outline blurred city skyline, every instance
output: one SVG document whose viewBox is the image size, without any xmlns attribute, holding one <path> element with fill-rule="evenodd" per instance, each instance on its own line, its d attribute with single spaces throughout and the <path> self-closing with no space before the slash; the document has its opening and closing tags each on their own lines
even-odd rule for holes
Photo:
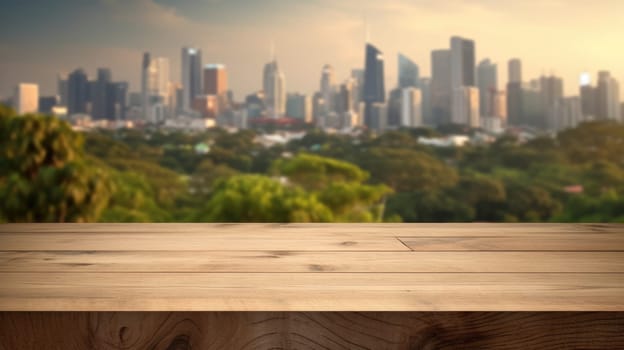
<svg viewBox="0 0 624 350">
<path fill-rule="evenodd" d="M 93 77 L 97 67 L 110 67 L 116 79 L 129 81 L 132 92 L 140 90 L 141 58 L 144 51 L 171 59 L 171 80 L 180 81 L 180 48 L 191 44 L 202 49 L 204 63 L 224 63 L 228 68 L 231 88 L 238 98 L 262 88 L 262 67 L 270 58 L 270 43 L 275 42 L 277 59 L 287 78 L 287 90 L 310 93 L 318 89 L 323 64 L 332 64 L 338 81 L 348 78 L 352 68 L 364 68 L 365 26 L 369 27 L 369 38 L 385 55 L 387 88 L 396 86 L 396 53 L 404 53 L 420 66 L 422 76 L 430 76 L 431 50 L 448 47 L 450 36 L 457 35 L 475 40 L 477 62 L 488 57 L 499 66 L 499 84 L 506 83 L 508 59 L 518 57 L 523 61 L 523 76 L 527 79 L 553 73 L 564 79 L 566 94 L 578 92 L 580 73 L 589 72 L 595 84 L 598 70 L 609 70 L 616 79 L 624 80 L 624 55 L 620 35 L 624 30 L 624 4 L 616 0 L 591 1 L 530 1 L 450 0 L 437 2 L 397 0 L 379 2 L 364 0 L 331 1 L 327 0 L 302 1 L 270 0 L 261 2 L 238 0 L 194 0 L 174 1 L 134 0 L 126 1 L 112 0 L 18 1 L 2 0 L 0 49 L 0 96 L 9 95 L 17 82 L 32 82 L 40 84 L 42 93 L 55 93 L 57 73 L 82 67 Z"/>
</svg>

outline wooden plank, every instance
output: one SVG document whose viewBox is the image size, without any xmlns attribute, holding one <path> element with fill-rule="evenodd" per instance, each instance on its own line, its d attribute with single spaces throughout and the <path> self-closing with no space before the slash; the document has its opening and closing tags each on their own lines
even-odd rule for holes
<svg viewBox="0 0 624 350">
<path fill-rule="evenodd" d="M 469 273 L 484 272 L 488 273 L 539 272 L 574 273 L 624 273 L 624 252 L 439 252 L 384 252 L 270 251 L 197 251 L 193 252 L 177 251 L 12 251 L 6 252 L 0 251 L 0 272 L 154 272 L 344 272 L 422 272 L 435 273 L 464 272 Z"/>
<path fill-rule="evenodd" d="M 0 313 L 0 349 L 53 349 L 71 350 L 94 349 L 104 350 L 125 349 L 151 349 L 155 350 L 196 349 L 216 350 L 227 349 L 376 349 L 396 350 L 417 349 L 490 349 L 513 350 L 535 349 L 556 350 L 578 349 L 595 350 L 624 348 L 624 313 L 570 313 L 531 313 L 525 312 L 503 313 L 348 313 L 320 313 L 316 312 L 278 313 L 259 312 L 255 313 L 192 313 L 188 312 L 170 313 Z"/>
<path fill-rule="evenodd" d="M 624 274 L 554 274 L 532 273 L 527 274 L 443 273 L 434 274 L 422 273 L 233 273 L 0 273 L 0 310 L 5 311 L 624 311 Z"/>
<path fill-rule="evenodd" d="M 0 234 L 31 233 L 200 233 L 216 235 L 253 234 L 263 235 L 270 234 L 288 235 L 315 234 L 349 234 L 408 237 L 413 236 L 505 236 L 509 234 L 531 234 L 535 233 L 548 234 L 595 233 L 609 233 L 624 234 L 624 224 L 558 224 L 528 223 L 512 224 L 490 223 L 440 223 L 436 224 L 416 223 L 371 223 L 325 224 L 321 223 L 301 224 L 287 224 L 255 223 L 249 224 L 227 223 L 157 223 L 143 224 L 121 223 L 91 224 L 72 223 L 58 224 L 41 224 L 0 224 Z"/>
<path fill-rule="evenodd" d="M 2 251 L 40 251 L 47 250 L 101 251 L 128 250 L 146 251 L 153 250 L 202 251 L 211 250 L 284 250 L 347 251 L 364 251 L 368 250 L 387 251 L 410 251 L 407 247 L 394 237 L 363 237 L 351 234 L 333 235 L 329 234 L 292 236 L 268 235 L 248 235 L 244 234 L 220 235 L 213 236 L 198 232 L 176 233 L 161 233 L 100 233 L 96 234 L 84 233 L 20 233 L 4 234 L 0 239 Z"/>
<path fill-rule="evenodd" d="M 404 244 L 414 251 L 620 251 L 624 251 L 624 234 L 588 234 L 546 235 L 542 234 L 524 235 L 514 235 L 506 237 L 485 237 L 479 236 L 469 237 L 463 236 L 459 237 L 403 237 L 399 238 Z"/>
</svg>

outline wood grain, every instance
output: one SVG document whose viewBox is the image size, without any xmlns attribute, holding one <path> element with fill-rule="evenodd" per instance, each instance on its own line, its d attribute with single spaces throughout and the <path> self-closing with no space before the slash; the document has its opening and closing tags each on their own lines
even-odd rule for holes
<svg viewBox="0 0 624 350">
<path fill-rule="evenodd" d="M 504 350 L 537 349 L 555 350 L 564 349 L 624 349 L 624 313 L 532 313 L 528 312 L 510 313 L 503 312 L 447 313 L 336 313 L 298 312 L 221 313 L 217 312 L 195 313 L 183 312 L 167 313 L 0 313 L 0 349 L 58 349 L 69 350 L 96 349 L 100 350 L 131 349 L 173 350 L 192 349 L 220 350 L 225 349 L 375 349 L 401 350 L 418 349 L 500 349 Z"/>
<path fill-rule="evenodd" d="M 109 224 L 18 225 L 0 225 L 0 311 L 368 311 L 618 311 L 624 309 L 624 230 L 622 225 L 528 224 L 513 225 L 489 224 L 338 224 L 287 225 L 275 224 Z"/>
<path fill-rule="evenodd" d="M 413 251 L 620 251 L 624 251 L 624 234 L 584 234 L 555 235 L 551 234 L 511 234 L 506 237 L 467 236 L 455 237 L 399 237 L 401 241 Z"/>
<path fill-rule="evenodd" d="M 0 273 L 0 278 L 4 283 L 0 288 L 0 310 L 9 311 L 282 311 L 624 311 L 624 274 L 562 274 L 524 273 L 502 274 L 473 273 L 253 273 L 5 273 Z"/>
<path fill-rule="evenodd" d="M 393 237 L 360 236 L 356 234 L 345 234 L 337 235 L 325 234 L 292 236 L 247 234 L 213 235 L 200 232 L 178 233 L 115 233 L 101 232 L 96 234 L 86 233 L 27 233 L 0 234 L 1 249 L 7 251 L 68 250 L 105 251 L 124 250 L 134 250 L 139 251 L 158 250 L 199 251 L 213 250 L 217 251 L 232 250 L 300 250 L 335 251 L 410 251 L 407 247 L 397 239 Z"/>
<path fill-rule="evenodd" d="M 105 272 L 127 273 L 134 272 L 205 272 L 218 273 L 249 272 L 274 272 L 325 273 L 346 272 L 387 273 L 399 272 L 454 273 L 523 273 L 530 272 L 553 273 L 624 273 L 624 252 L 493 252 L 489 251 L 425 252 L 346 251 L 341 253 L 323 251 L 110 251 L 0 251 L 0 272 L 47 272 L 64 271 L 92 273 Z"/>
</svg>

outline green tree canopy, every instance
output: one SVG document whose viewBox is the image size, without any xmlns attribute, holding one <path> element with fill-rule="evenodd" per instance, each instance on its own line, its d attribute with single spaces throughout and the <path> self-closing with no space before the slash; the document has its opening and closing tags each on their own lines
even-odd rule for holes
<svg viewBox="0 0 624 350">
<path fill-rule="evenodd" d="M 458 176 L 456 170 L 448 166 L 439 160 L 426 153 L 409 149 L 387 148 L 373 148 L 361 153 L 359 163 L 362 168 L 370 173 L 374 182 L 387 184 L 397 192 L 407 192 L 431 190 L 436 190 L 448 187 L 454 186 L 458 180 Z"/>
<path fill-rule="evenodd" d="M 87 222 L 96 220 L 108 201 L 109 189 L 105 171 L 89 163 L 83 153 L 81 135 L 73 132 L 68 124 L 53 117 L 32 115 L 23 116 L 3 116 L 0 120 L 0 198 L 4 198 L 0 204 L 0 211 L 5 220 L 16 222 Z"/>
<path fill-rule="evenodd" d="M 297 187 L 287 186 L 274 179 L 260 175 L 237 175 L 218 182 L 210 199 L 200 212 L 197 218 L 198 221 L 218 222 L 332 222 L 332 212 L 312 195 Z"/>
<path fill-rule="evenodd" d="M 287 159 L 280 159 L 274 162 L 273 167 L 273 172 L 286 177 L 292 182 L 302 186 L 309 190 L 318 190 L 326 187 L 331 184 L 350 182 L 361 183 L 369 177 L 367 173 L 355 165 L 339 160 L 305 153 L 301 153 L 295 157 Z"/>
</svg>

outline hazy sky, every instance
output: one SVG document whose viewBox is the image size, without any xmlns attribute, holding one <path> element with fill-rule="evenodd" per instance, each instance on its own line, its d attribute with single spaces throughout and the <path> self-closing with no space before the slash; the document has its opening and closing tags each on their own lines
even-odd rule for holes
<svg viewBox="0 0 624 350">
<path fill-rule="evenodd" d="M 173 81 L 179 79 L 180 48 L 184 45 L 196 45 L 203 49 L 204 63 L 224 63 L 228 66 L 231 86 L 237 99 L 260 88 L 262 66 L 268 60 L 271 39 L 275 42 L 278 61 L 286 76 L 288 91 L 312 92 L 318 88 L 322 66 L 326 63 L 334 65 L 338 82 L 348 77 L 351 69 L 364 66 L 364 17 L 369 24 L 371 41 L 385 53 L 387 88 L 396 86 L 396 54 L 400 51 L 419 63 L 423 77 L 430 75 L 430 50 L 449 47 L 449 36 L 458 35 L 476 40 L 477 59 L 490 58 L 499 64 L 499 84 L 507 81 L 506 61 L 511 57 L 522 58 L 525 81 L 547 72 L 564 77 L 567 95 L 577 94 L 578 77 L 581 72 L 589 70 L 594 78 L 599 69 L 610 70 L 621 83 L 624 95 L 624 1 L 616 0 L 306 0 L 0 0 L 0 96 L 7 96 L 16 82 L 38 82 L 45 94 L 55 93 L 56 74 L 82 67 L 94 76 L 96 67 L 111 67 L 114 79 L 131 81 L 131 90 L 138 91 L 142 51 L 150 51 L 153 55 L 170 57 Z"/>
</svg>

